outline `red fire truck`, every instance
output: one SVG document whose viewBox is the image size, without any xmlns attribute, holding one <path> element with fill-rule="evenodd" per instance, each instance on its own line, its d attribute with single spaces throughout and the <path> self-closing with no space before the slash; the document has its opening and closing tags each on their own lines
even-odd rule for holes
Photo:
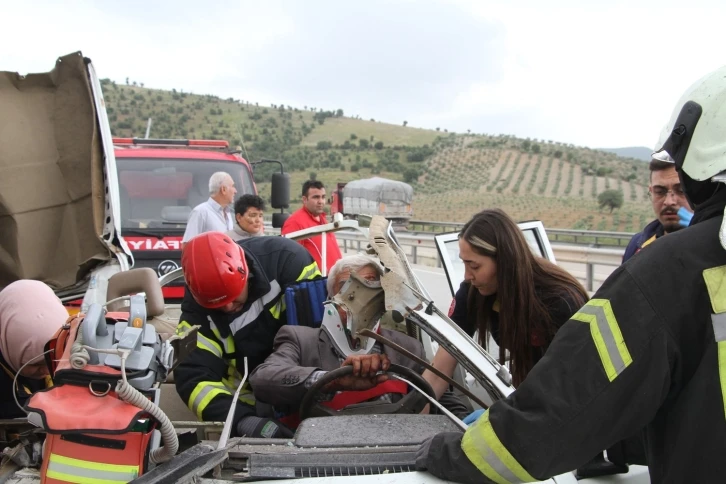
<svg viewBox="0 0 726 484">
<path fill-rule="evenodd" d="M 180 267 L 181 251 L 181 242 L 189 215 L 192 209 L 209 198 L 209 179 L 214 172 L 223 171 L 232 175 L 238 195 L 257 193 L 251 164 L 236 151 L 230 149 L 228 141 L 218 140 L 186 140 L 114 138 L 114 144 L 120 196 L 121 234 L 131 250 L 135 260 L 134 267 L 150 267 L 162 276 Z M 166 303 L 181 302 L 184 281 L 163 288 Z"/>
</svg>

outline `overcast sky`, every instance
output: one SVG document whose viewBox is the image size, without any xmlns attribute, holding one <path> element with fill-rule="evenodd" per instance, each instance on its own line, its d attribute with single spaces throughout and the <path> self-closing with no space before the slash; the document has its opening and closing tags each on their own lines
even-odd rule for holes
<svg viewBox="0 0 726 484">
<path fill-rule="evenodd" d="M 70 0 L 19 2 L 2 1 L 0 19 L 0 70 L 39 72 L 51 70 L 57 56 L 80 50 L 93 61 L 99 75 L 122 83 L 127 77 L 151 87 L 238 98 L 254 102 L 344 109 L 344 113 L 398 124 L 405 120 L 412 126 L 492 134 L 507 134 L 594 147 L 653 146 L 679 95 L 696 79 L 726 63 L 724 32 L 726 2 L 692 0 L 688 2 L 604 1 L 576 1 L 396 0 L 333 0 L 177 1 L 127 0 L 120 2 Z"/>
</svg>

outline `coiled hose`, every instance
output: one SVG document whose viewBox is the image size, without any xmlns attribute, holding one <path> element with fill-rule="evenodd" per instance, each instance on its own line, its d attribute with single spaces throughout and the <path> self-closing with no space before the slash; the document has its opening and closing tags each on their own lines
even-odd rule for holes
<svg viewBox="0 0 726 484">
<path fill-rule="evenodd" d="M 155 404 L 124 380 L 119 380 L 115 389 L 117 393 L 122 400 L 151 414 L 160 424 L 160 429 L 164 446 L 158 448 L 152 451 L 149 456 L 150 462 L 154 464 L 162 463 L 171 459 L 177 452 L 179 448 L 179 443 L 177 435 L 171 422 L 162 410 Z"/>
<path fill-rule="evenodd" d="M 160 408 L 141 393 L 130 385 L 126 379 L 125 362 L 130 352 L 116 349 L 106 350 L 91 348 L 83 345 L 82 332 L 78 331 L 76 340 L 71 347 L 70 363 L 73 368 L 78 370 L 82 369 L 87 365 L 90 358 L 88 350 L 119 355 L 122 363 L 121 367 L 122 379 L 118 381 L 115 390 L 119 397 L 124 401 L 147 412 L 160 423 L 160 430 L 164 445 L 152 451 L 149 456 L 149 461 L 154 464 L 162 463 L 171 459 L 177 452 L 179 448 L 178 437 L 170 420 Z"/>
<path fill-rule="evenodd" d="M 79 329 L 77 332 L 77 336 L 71 347 L 70 362 L 72 368 L 79 370 L 83 369 L 88 363 L 90 359 L 90 355 L 83 345 L 82 333 L 79 325 Z"/>
</svg>

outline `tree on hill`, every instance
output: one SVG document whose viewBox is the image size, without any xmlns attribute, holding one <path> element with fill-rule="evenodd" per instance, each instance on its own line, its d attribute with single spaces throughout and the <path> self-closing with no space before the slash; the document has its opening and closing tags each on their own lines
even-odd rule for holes
<svg viewBox="0 0 726 484">
<path fill-rule="evenodd" d="M 405 182 L 410 183 L 414 182 L 418 179 L 421 174 L 419 171 L 413 168 L 409 168 L 405 170 L 403 174 Z"/>
<path fill-rule="evenodd" d="M 403 127 L 406 127 L 408 123 L 408 121 L 404 120 L 403 123 Z"/>
<path fill-rule="evenodd" d="M 598 195 L 598 201 L 600 209 L 605 207 L 609 207 L 611 214 L 614 209 L 622 207 L 623 203 L 623 191 L 610 189 L 602 192 Z"/>
</svg>

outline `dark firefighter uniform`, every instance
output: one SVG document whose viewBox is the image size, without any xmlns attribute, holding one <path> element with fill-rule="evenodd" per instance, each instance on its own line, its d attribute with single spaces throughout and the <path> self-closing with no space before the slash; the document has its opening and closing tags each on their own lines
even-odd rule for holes
<svg viewBox="0 0 726 484">
<path fill-rule="evenodd" d="M 519 483 L 545 479 L 577 468 L 603 449 L 632 434 L 634 429 L 643 428 L 651 480 L 655 483 L 725 482 L 726 470 L 726 252 L 719 242 L 719 231 L 726 202 L 726 189 L 698 208 L 691 227 L 658 239 L 637 257 L 616 270 L 595 295 L 559 331 L 546 354 L 512 395 L 496 403 L 464 433 L 441 433 L 422 445 L 417 455 L 417 467 L 445 479 L 461 482 Z"/>
<path fill-rule="evenodd" d="M 222 421 L 226 420 L 233 396 L 244 374 L 244 356 L 248 359 L 249 374 L 271 353 L 275 335 L 285 320 L 284 290 L 286 286 L 297 281 L 308 280 L 321 277 L 315 262 L 305 248 L 289 239 L 278 237 L 254 237 L 238 242 L 244 251 L 250 275 L 248 280 L 249 290 L 248 300 L 240 311 L 230 314 L 217 310 L 205 309 L 194 300 L 187 288 L 182 306 L 182 313 L 177 331 L 181 332 L 193 325 L 200 325 L 196 349 L 175 370 L 176 389 L 182 399 L 201 421 Z M 247 384 L 240 395 L 235 415 L 234 426 L 241 418 L 255 414 L 253 395 Z"/>
</svg>

